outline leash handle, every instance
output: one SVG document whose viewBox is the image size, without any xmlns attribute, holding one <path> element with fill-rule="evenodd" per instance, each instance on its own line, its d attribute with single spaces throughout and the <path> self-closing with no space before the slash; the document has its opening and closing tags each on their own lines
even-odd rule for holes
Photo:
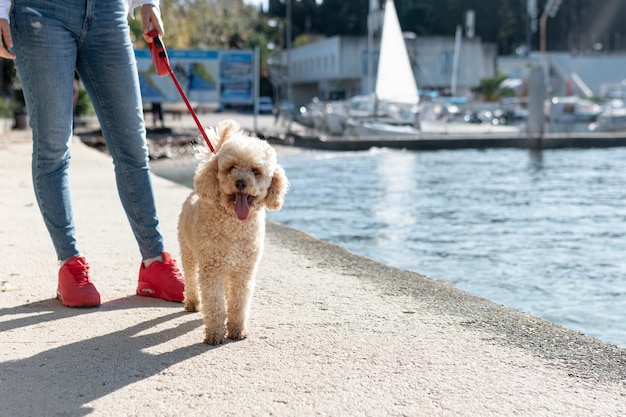
<svg viewBox="0 0 626 417">
<path fill-rule="evenodd" d="M 147 34 L 154 39 L 152 43 L 148 43 L 151 56 L 155 70 L 158 76 L 165 76 L 169 74 L 169 60 L 164 46 L 156 30 L 152 30 Z"/>
<path fill-rule="evenodd" d="M 154 67 L 158 76 L 165 76 L 169 74 L 183 100 L 202 135 L 211 152 L 215 154 L 215 150 L 210 141 L 202 125 L 188 100 L 171 67 L 169 61 L 165 47 L 157 31 L 153 30 L 148 33 L 148 36 L 153 37 L 153 42 L 148 44 Z"/>
</svg>

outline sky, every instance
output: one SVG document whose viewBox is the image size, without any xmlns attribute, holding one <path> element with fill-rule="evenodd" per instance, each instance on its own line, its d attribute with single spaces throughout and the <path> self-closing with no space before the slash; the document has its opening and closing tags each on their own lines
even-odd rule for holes
<svg viewBox="0 0 626 417">
<path fill-rule="evenodd" d="M 244 3 L 254 5 L 258 8 L 258 6 L 262 4 L 264 10 L 267 10 L 269 0 L 244 0 Z"/>
<path fill-rule="evenodd" d="M 259 5 L 263 5 L 263 9 L 266 10 L 268 9 L 268 4 L 269 0 L 244 0 L 244 3 L 256 6 L 258 8 Z M 322 2 L 320 0 L 316 0 L 316 1 L 318 4 Z"/>
</svg>

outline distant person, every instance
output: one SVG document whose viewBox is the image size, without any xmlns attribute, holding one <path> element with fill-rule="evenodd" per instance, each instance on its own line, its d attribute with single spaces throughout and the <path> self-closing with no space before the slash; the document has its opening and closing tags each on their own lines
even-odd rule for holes
<svg viewBox="0 0 626 417">
<path fill-rule="evenodd" d="M 11 0 L 0 0 L 0 57 L 14 59 L 25 97 L 32 130 L 33 146 L 32 174 L 36 198 L 59 261 L 57 296 L 63 305 L 70 307 L 88 307 L 100 305 L 100 296 L 91 279 L 89 265 L 78 248 L 68 178 L 72 138 L 74 75 L 77 71 L 90 97 L 99 120 L 104 138 L 114 162 L 118 193 L 137 242 L 142 259 L 138 279 L 137 294 L 179 302 L 183 300 L 184 282 L 175 261 L 164 249 L 163 237 L 160 231 L 148 160 L 145 125 L 135 58 L 127 18 L 130 9 L 140 5 L 144 39 L 153 42 L 147 33 L 154 29 L 163 34 L 162 23 L 157 0 L 19 0 L 11 7 Z"/>
<path fill-rule="evenodd" d="M 280 104 L 276 104 L 273 109 L 274 117 L 274 125 L 277 125 L 279 121 L 281 114 L 281 109 Z"/>
<path fill-rule="evenodd" d="M 154 102 L 152 103 L 151 104 L 151 108 L 153 120 L 153 127 L 156 128 L 157 126 L 157 119 L 160 123 L 161 128 L 165 128 L 164 121 L 163 111 L 162 104 L 159 102 Z"/>
</svg>

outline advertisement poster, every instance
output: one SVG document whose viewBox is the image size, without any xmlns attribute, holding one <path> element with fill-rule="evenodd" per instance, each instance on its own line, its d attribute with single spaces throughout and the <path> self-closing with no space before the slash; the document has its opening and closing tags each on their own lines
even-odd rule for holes
<svg viewBox="0 0 626 417">
<path fill-rule="evenodd" d="M 176 78 L 190 102 L 203 103 L 253 103 L 253 51 L 181 50 L 168 50 L 169 63 Z M 148 49 L 137 49 L 135 53 L 137 61 L 142 98 L 146 102 L 181 102 L 182 99 L 171 77 L 157 75 Z"/>
<path fill-rule="evenodd" d="M 254 64 L 252 52 L 240 51 L 222 51 L 220 59 L 220 101 L 224 103 L 252 103 L 253 99 L 253 70 Z"/>
</svg>

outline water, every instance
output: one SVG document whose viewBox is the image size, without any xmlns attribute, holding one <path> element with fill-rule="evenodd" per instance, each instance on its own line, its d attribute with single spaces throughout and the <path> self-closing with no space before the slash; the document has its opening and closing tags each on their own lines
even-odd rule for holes
<svg viewBox="0 0 626 417">
<path fill-rule="evenodd" d="M 444 280 L 463 290 L 618 345 L 626 346 L 626 148 L 546 151 L 540 153 L 522 150 L 460 150 L 425 152 L 407 152 L 383 149 L 349 153 L 310 151 L 289 148 L 279 152 L 279 160 L 285 169 L 292 185 L 282 210 L 268 213 L 268 218 L 288 226 L 309 232 L 316 237 L 342 246 L 357 254 L 397 267 Z"/>
</svg>

